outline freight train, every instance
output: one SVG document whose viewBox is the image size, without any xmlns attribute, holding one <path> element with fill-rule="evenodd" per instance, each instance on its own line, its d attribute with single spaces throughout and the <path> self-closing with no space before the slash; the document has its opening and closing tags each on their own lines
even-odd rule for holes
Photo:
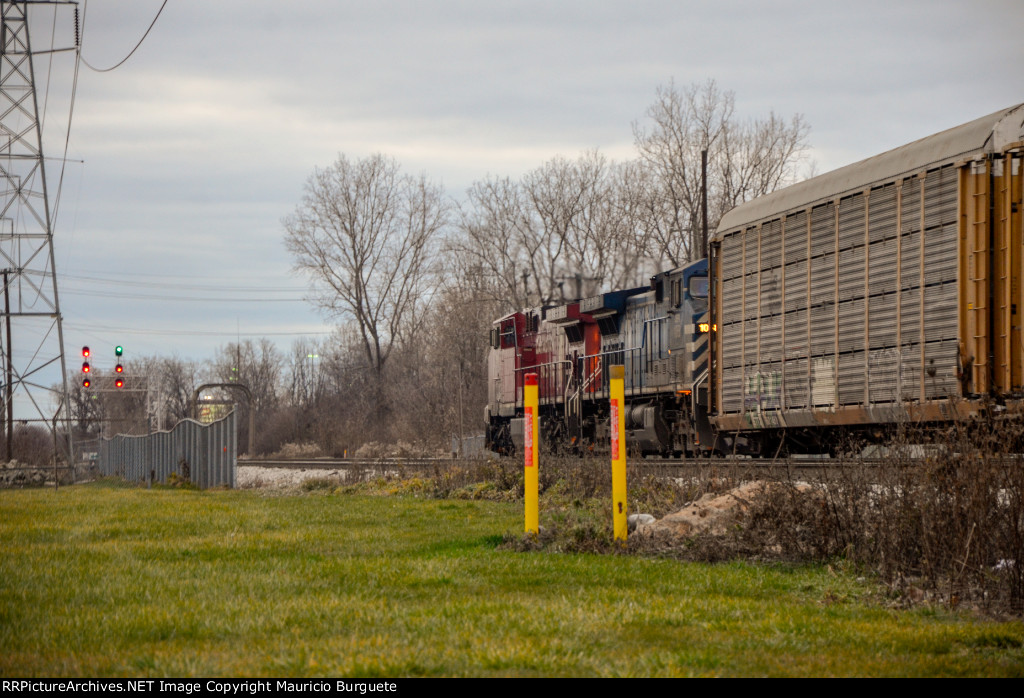
<svg viewBox="0 0 1024 698">
<path fill-rule="evenodd" d="M 627 440 L 634 452 L 670 454 L 817 452 L 834 444 L 838 430 L 880 435 L 899 423 L 942 424 L 987 410 L 1016 410 L 1024 404 L 1024 339 L 1020 312 L 1024 312 L 1024 172 L 1024 105 L 1018 105 L 739 205 L 724 216 L 709 241 L 709 257 L 653 276 L 648 286 L 609 292 L 555 306 L 528 309 L 499 318 L 492 327 L 486 419 L 489 447 L 498 452 L 515 452 L 523 443 L 523 378 L 528 373 L 538 374 L 541 440 L 551 447 L 583 451 L 608 448 L 609 366 L 625 366 Z"/>
</svg>

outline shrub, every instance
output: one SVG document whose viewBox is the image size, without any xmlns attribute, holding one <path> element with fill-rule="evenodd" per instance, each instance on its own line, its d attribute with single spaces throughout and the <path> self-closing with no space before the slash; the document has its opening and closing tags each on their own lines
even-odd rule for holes
<svg viewBox="0 0 1024 698">
<path fill-rule="evenodd" d="M 1024 460 L 1015 452 L 1024 441 L 1024 421 L 991 411 L 988 417 L 957 423 L 940 430 L 902 428 L 885 448 L 868 457 L 845 453 L 809 479 L 812 494 L 800 493 L 788 475 L 780 478 L 781 486 L 757 501 L 747 514 L 736 537 L 741 548 L 788 559 L 821 561 L 841 557 L 874 572 L 901 594 L 910 583 L 953 606 L 966 600 L 985 608 L 1024 613 L 1024 467 Z"/>
</svg>

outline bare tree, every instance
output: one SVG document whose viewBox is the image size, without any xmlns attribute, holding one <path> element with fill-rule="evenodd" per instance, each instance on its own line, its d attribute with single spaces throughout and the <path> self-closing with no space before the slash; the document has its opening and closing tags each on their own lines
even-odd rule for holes
<svg viewBox="0 0 1024 698">
<path fill-rule="evenodd" d="M 257 343 L 249 338 L 239 343 L 230 343 L 220 348 L 210 367 L 208 380 L 212 382 L 245 384 L 250 391 L 257 411 L 265 411 L 276 407 L 280 397 L 282 357 L 275 345 L 268 338 L 261 338 Z M 238 398 L 235 393 L 229 397 Z"/>
<path fill-rule="evenodd" d="M 249 405 L 247 400 L 236 391 L 218 391 L 221 398 L 236 402 L 238 412 L 239 443 L 249 443 L 248 429 L 249 409 L 255 409 L 255 424 L 256 428 L 255 453 L 275 451 L 281 444 L 273 442 L 279 435 L 270 433 L 270 427 L 274 425 L 281 394 L 281 376 L 282 356 L 270 339 L 262 338 L 257 342 L 249 339 L 236 343 L 229 343 L 219 349 L 215 358 L 210 362 L 205 382 L 238 383 L 245 385 L 251 393 L 253 404 Z"/>
<path fill-rule="evenodd" d="M 560 282 L 578 270 L 568 258 L 574 250 L 569 247 L 577 242 L 574 247 L 577 252 L 582 242 L 575 236 L 577 220 L 586 201 L 593 198 L 587 190 L 594 187 L 593 174 L 584 170 L 565 158 L 557 156 L 523 176 L 522 188 L 537 230 L 541 232 L 535 255 L 529 260 L 532 273 L 530 280 L 533 288 L 532 301 L 544 304 L 561 299 L 562 291 L 556 291 Z"/>
<path fill-rule="evenodd" d="M 538 224 L 522 185 L 508 178 L 491 177 L 474 183 L 467 191 L 467 199 L 461 208 L 458 223 L 460 235 L 449 240 L 447 246 L 453 253 L 463 257 L 488 280 L 487 292 L 495 300 L 505 303 L 507 309 L 519 309 L 536 300 L 550 295 L 555 283 L 551 260 L 559 254 L 558 239 Z"/>
<path fill-rule="evenodd" d="M 417 387 L 420 404 L 432 406 L 430 410 L 407 408 L 405 420 L 410 433 L 418 432 L 422 440 L 433 445 L 448 445 L 448 437 L 478 434 L 481 430 L 483 409 L 487 399 L 487 357 L 490 347 L 488 330 L 504 308 L 489 295 L 485 276 L 472 260 L 460 255 L 452 255 L 445 259 L 445 281 L 439 290 L 439 301 L 432 310 L 431 333 L 425 342 L 415 348 L 419 365 Z M 398 385 L 412 384 L 411 380 L 401 380 Z M 449 308 L 459 308 L 459 313 L 451 313 Z"/>
<path fill-rule="evenodd" d="M 713 79 L 703 84 L 680 89 L 673 82 L 657 89 L 655 102 L 648 108 L 647 115 L 653 123 L 649 126 L 633 125 L 635 145 L 650 179 L 649 198 L 644 208 L 646 219 L 645 226 L 663 255 L 675 266 L 700 256 L 700 226 L 701 150 L 708 150 L 709 229 L 713 230 L 721 216 L 735 205 L 797 180 L 796 168 L 806 154 L 809 128 L 800 115 L 793 116 L 788 122 L 771 113 L 768 118 L 741 122 L 735 118 L 735 93 L 720 90 Z"/>
<path fill-rule="evenodd" d="M 328 357 L 326 343 L 308 338 L 300 338 L 293 342 L 289 365 L 288 388 L 289 403 L 294 407 L 309 408 L 315 407 L 323 397 L 326 387 L 326 375 L 322 364 Z"/>
<path fill-rule="evenodd" d="M 770 192 L 794 182 L 799 178 L 798 166 L 805 160 L 806 138 L 809 128 L 799 115 L 793 116 L 788 123 L 773 113 L 765 119 L 749 121 L 741 125 L 730 125 L 722 140 L 718 165 L 720 177 L 715 183 L 714 198 L 715 222 L 730 209 L 745 201 Z"/>
<path fill-rule="evenodd" d="M 105 416 L 103 402 L 98 391 L 83 387 L 81 373 L 72 370 L 68 375 L 69 396 L 74 427 L 79 431 L 81 436 L 99 436 L 102 432 L 102 427 Z M 100 371 L 94 370 L 89 377 L 91 384 L 99 385 L 101 380 Z"/>
<path fill-rule="evenodd" d="M 180 420 L 191 416 L 191 400 L 193 392 L 201 380 L 200 365 L 194 361 L 181 359 L 176 356 L 159 358 L 155 360 L 157 400 L 156 408 L 159 421 L 158 428 L 169 429 Z"/>
<path fill-rule="evenodd" d="M 620 255 L 622 262 L 616 274 L 609 276 L 609 286 L 614 289 L 626 288 L 636 285 L 643 285 L 652 274 L 662 270 L 664 265 L 659 227 L 671 218 L 659 214 L 658 205 L 659 198 L 655 195 L 657 184 L 651 170 L 643 161 L 638 159 L 617 164 L 613 170 L 612 203 L 616 211 L 616 219 L 622 228 L 620 235 Z M 678 267 L 677 260 L 668 259 L 670 265 Z"/>
<path fill-rule="evenodd" d="M 200 365 L 193 361 L 184 360 L 176 356 L 167 357 L 157 356 L 144 356 L 132 360 L 131 365 L 126 367 L 126 387 L 134 387 L 134 378 L 138 377 L 137 386 L 145 390 L 145 403 L 151 426 L 155 429 L 169 429 L 182 419 L 191 416 L 191 396 L 194 389 L 201 381 Z"/>
<path fill-rule="evenodd" d="M 328 451 L 341 455 L 346 451 L 350 453 L 367 441 L 389 439 L 391 434 L 392 419 L 381 418 L 392 411 L 383 382 L 384 377 L 377 374 L 367 365 L 360 334 L 353 321 L 336 327 L 327 341 L 330 350 L 321 363 L 325 392 L 321 405 L 328 416 L 322 421 L 322 430 L 316 438 Z M 390 371 L 392 362 L 389 362 L 384 371 Z M 406 395 L 402 400 L 409 402 Z"/>
<path fill-rule="evenodd" d="M 643 276 L 644 260 L 649 254 L 649 236 L 642 224 L 641 191 L 637 186 L 639 168 L 635 162 L 616 163 L 609 162 L 595 151 L 586 154 L 577 160 L 577 169 L 583 200 L 569 236 L 570 263 L 583 280 L 574 296 L 590 295 L 601 290 L 624 288 L 638 283 Z"/>
<path fill-rule="evenodd" d="M 589 151 L 574 160 L 556 156 L 525 175 L 518 183 L 506 178 L 491 178 L 477 182 L 468 190 L 458 225 L 460 235 L 449 241 L 449 245 L 489 278 L 489 286 L 483 291 L 506 303 L 509 310 L 531 305 L 553 303 L 598 292 L 602 288 L 631 284 L 648 252 L 647 239 L 636 189 L 627 186 L 636 166 L 611 162 L 597 151 Z"/>
<path fill-rule="evenodd" d="M 316 170 L 306 183 L 304 199 L 293 214 L 284 220 L 286 246 L 293 256 L 296 269 L 308 276 L 313 286 L 314 302 L 333 318 L 352 317 L 358 328 L 367 364 L 380 376 L 391 352 L 404 333 L 416 330 L 417 307 L 428 291 L 426 282 L 432 270 L 435 238 L 446 223 L 447 205 L 440 186 L 430 183 L 424 175 L 417 178 L 401 174 L 397 162 L 380 154 L 352 162 L 342 154 L 330 168 Z"/>
</svg>

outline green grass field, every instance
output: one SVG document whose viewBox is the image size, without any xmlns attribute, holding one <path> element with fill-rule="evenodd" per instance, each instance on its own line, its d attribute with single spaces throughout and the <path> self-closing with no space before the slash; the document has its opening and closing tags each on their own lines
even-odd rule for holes
<svg viewBox="0 0 1024 698">
<path fill-rule="evenodd" d="M 892 611 L 872 584 L 822 567 L 770 567 L 742 564 L 702 565 L 621 555 L 584 555 L 498 550 L 503 534 L 521 531 L 522 503 L 312 493 L 292 496 L 265 496 L 253 491 L 145 490 L 98 482 L 59 490 L 0 491 L 0 673 L 4 676 L 578 676 L 797 675 L 1024 676 L 1024 623 L 985 621 L 932 608 Z"/>
</svg>

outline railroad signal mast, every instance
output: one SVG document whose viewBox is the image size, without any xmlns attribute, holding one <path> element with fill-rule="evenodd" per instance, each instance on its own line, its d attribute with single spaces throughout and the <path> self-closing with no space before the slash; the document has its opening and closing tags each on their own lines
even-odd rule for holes
<svg viewBox="0 0 1024 698">
<path fill-rule="evenodd" d="M 91 377 L 90 379 L 91 366 L 88 360 L 91 354 L 90 350 L 88 346 L 83 346 L 82 351 L 83 360 L 82 371 L 84 375 L 83 382 L 83 387 L 87 388 L 91 387 Z"/>
<path fill-rule="evenodd" d="M 82 346 L 83 368 L 82 386 L 89 392 L 91 400 L 101 400 L 103 417 L 93 420 L 102 424 L 102 433 L 109 436 L 119 433 L 138 435 L 148 433 L 150 425 L 149 419 L 152 412 L 151 398 L 147 376 L 134 375 L 130 377 L 123 359 L 123 346 L 117 345 L 114 351 L 114 366 L 109 372 L 90 362 L 91 351 L 88 346 Z"/>
<path fill-rule="evenodd" d="M 115 348 L 115 356 L 116 364 L 114 370 L 115 374 L 113 384 L 115 388 L 123 388 L 125 383 L 124 378 L 124 367 L 121 360 L 123 355 L 123 347 L 119 345 Z M 90 388 L 92 384 L 91 374 L 92 372 L 92 367 L 89 361 L 92 352 L 88 346 L 82 346 L 82 352 L 83 362 L 82 366 L 83 380 L 82 384 L 84 388 Z"/>
</svg>

